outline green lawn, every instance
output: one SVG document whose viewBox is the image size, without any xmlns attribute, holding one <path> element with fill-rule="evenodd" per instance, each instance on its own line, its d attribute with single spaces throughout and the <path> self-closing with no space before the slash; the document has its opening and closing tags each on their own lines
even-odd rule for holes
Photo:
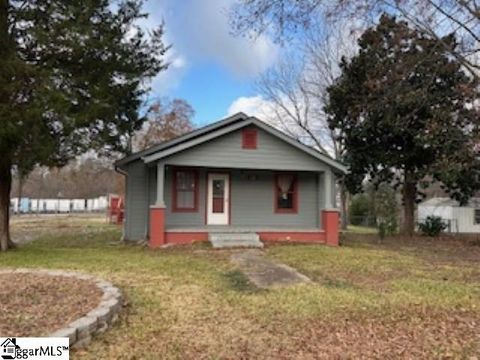
<svg viewBox="0 0 480 360">
<path fill-rule="evenodd" d="M 56 224 L 49 234 L 41 233 L 40 238 L 16 250 L 0 255 L 0 266 L 57 268 L 79 270 L 108 279 L 120 287 L 126 296 L 127 304 L 119 322 L 104 334 L 96 338 L 86 350 L 74 352 L 72 358 L 107 359 L 231 359 L 243 358 L 300 359 L 343 357 L 403 357 L 424 358 L 448 356 L 455 358 L 468 358 L 480 354 L 479 328 L 480 324 L 480 247 L 453 240 L 437 241 L 395 239 L 379 243 L 369 235 L 349 234 L 342 247 L 332 248 L 320 245 L 299 245 L 271 246 L 266 249 L 267 256 L 295 267 L 314 281 L 310 284 L 271 290 L 257 290 L 229 261 L 230 251 L 214 251 L 204 244 L 153 251 L 138 246 L 118 244 L 119 230 L 115 227 L 83 220 L 82 225 L 65 221 L 64 227 Z M 25 224 L 15 223 L 14 232 L 25 232 Z"/>
<path fill-rule="evenodd" d="M 355 225 L 349 225 L 346 232 L 349 233 L 368 234 L 376 234 L 378 233 L 378 229 L 374 227 L 361 226 Z"/>
</svg>

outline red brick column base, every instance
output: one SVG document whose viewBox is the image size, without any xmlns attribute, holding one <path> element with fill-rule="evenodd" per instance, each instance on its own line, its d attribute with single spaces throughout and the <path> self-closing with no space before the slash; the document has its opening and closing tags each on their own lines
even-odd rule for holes
<svg viewBox="0 0 480 360">
<path fill-rule="evenodd" d="M 334 246 L 339 246 L 339 211 L 334 209 L 326 209 L 322 211 L 322 223 L 323 229 L 325 233 L 325 241 L 327 245 Z"/>
<path fill-rule="evenodd" d="M 150 209 L 150 230 L 149 247 L 153 248 L 158 247 L 165 244 L 165 207 L 158 207 L 152 206 Z"/>
</svg>

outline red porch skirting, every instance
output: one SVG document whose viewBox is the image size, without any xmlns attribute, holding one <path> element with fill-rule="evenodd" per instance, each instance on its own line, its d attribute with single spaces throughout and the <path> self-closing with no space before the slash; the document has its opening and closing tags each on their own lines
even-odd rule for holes
<svg viewBox="0 0 480 360">
<path fill-rule="evenodd" d="M 259 236 L 261 241 L 285 242 L 300 243 L 325 243 L 325 234 L 322 230 L 318 232 L 256 232 Z"/>
<path fill-rule="evenodd" d="M 273 242 L 310 243 L 324 243 L 331 246 L 338 246 L 339 242 L 339 225 L 338 227 L 339 216 L 338 211 L 332 210 L 324 210 L 322 213 L 322 220 L 323 228 L 318 231 L 292 231 L 288 232 L 276 231 L 257 231 L 261 241 Z M 168 244 L 189 244 L 202 241 L 208 241 L 208 231 L 187 231 L 183 232 L 165 231 L 165 213 L 164 209 L 158 208 L 151 208 L 150 213 L 150 235 L 149 246 L 153 248 Z"/>
<path fill-rule="evenodd" d="M 325 243 L 325 234 L 322 230 L 318 232 L 257 232 L 261 241 L 272 242 L 281 242 L 304 243 Z M 208 232 L 170 232 L 166 231 L 164 236 L 165 240 L 165 244 L 191 244 L 195 242 L 201 242 L 208 241 Z"/>
<path fill-rule="evenodd" d="M 203 242 L 208 241 L 208 232 L 166 232 L 165 237 L 166 243 L 173 244 L 191 244 L 195 242 Z"/>
</svg>

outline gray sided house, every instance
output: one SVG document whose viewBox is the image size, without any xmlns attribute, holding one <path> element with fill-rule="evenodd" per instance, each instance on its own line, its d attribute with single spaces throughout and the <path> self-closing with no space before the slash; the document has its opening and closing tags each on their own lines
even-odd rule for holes
<svg viewBox="0 0 480 360">
<path fill-rule="evenodd" d="M 214 234 L 230 234 L 231 239 L 244 233 L 252 234 L 265 241 L 323 242 L 334 245 L 338 244 L 338 212 L 335 208 L 335 176 L 346 171 L 345 167 L 330 157 L 301 143 L 255 118 L 240 113 L 125 158 L 116 163 L 116 169 L 126 176 L 126 190 L 124 236 L 126 240 L 139 240 L 148 239 L 150 246 L 155 247 L 170 243 L 189 243 L 208 240 Z"/>
</svg>

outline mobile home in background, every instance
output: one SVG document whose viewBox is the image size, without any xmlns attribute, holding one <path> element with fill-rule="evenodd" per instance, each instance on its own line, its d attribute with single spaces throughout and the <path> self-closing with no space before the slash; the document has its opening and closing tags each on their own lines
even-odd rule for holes
<svg viewBox="0 0 480 360">
<path fill-rule="evenodd" d="M 39 199 L 23 197 L 21 199 L 15 198 L 11 198 L 11 212 L 14 214 L 40 214 L 73 213 L 96 212 L 106 212 L 108 208 L 109 200 L 112 197 L 117 198 L 117 195 L 107 195 L 89 199 Z"/>
</svg>

